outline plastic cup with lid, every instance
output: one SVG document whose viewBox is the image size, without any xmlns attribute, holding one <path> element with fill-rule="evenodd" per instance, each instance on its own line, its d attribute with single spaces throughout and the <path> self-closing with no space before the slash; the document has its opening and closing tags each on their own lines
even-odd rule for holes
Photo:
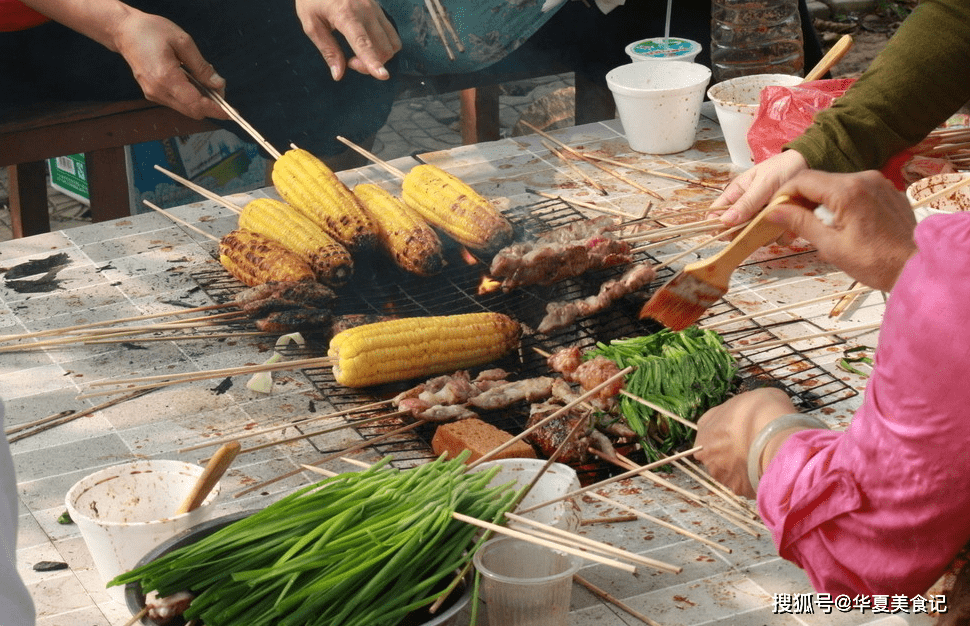
<svg viewBox="0 0 970 626">
<path fill-rule="evenodd" d="M 693 40 L 671 37 L 654 37 L 633 42 L 626 46 L 625 51 L 633 62 L 650 61 L 674 61 L 693 62 L 702 49 L 702 45 Z"/>
</svg>

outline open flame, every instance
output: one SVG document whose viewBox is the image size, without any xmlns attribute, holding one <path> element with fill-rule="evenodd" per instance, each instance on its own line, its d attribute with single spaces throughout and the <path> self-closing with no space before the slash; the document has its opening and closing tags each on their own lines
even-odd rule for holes
<svg viewBox="0 0 970 626">
<path fill-rule="evenodd" d="M 501 282 L 494 279 L 487 275 L 483 277 L 478 289 L 478 295 L 486 295 L 498 290 L 501 286 Z"/>
<path fill-rule="evenodd" d="M 479 263 L 479 260 L 469 252 L 467 248 L 461 246 L 460 253 L 463 260 L 469 265 L 474 265 Z"/>
</svg>

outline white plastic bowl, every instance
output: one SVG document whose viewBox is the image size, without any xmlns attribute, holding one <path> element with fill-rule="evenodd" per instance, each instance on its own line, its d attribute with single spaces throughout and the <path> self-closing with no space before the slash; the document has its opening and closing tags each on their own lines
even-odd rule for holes
<svg viewBox="0 0 970 626">
<path fill-rule="evenodd" d="M 965 179 L 970 175 L 959 173 L 947 173 L 934 175 L 919 180 L 907 186 L 906 195 L 911 203 L 915 203 Z M 918 221 L 932 214 L 939 213 L 949 213 L 961 211 L 970 211 L 970 183 L 966 186 L 962 187 L 946 197 L 935 200 L 925 206 L 914 209 Z"/>
</svg>

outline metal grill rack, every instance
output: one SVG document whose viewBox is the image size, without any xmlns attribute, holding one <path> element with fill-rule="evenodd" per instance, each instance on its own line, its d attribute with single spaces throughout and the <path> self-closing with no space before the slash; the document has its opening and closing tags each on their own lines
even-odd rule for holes
<svg viewBox="0 0 970 626">
<path fill-rule="evenodd" d="M 352 284 L 340 290 L 334 314 L 371 314 L 406 317 L 490 311 L 505 313 L 525 325 L 520 351 L 488 367 L 503 367 L 516 379 L 550 374 L 544 358 L 535 349 L 551 352 L 567 346 L 577 346 L 582 350 L 610 340 L 656 332 L 660 327 L 651 321 L 641 321 L 636 316 L 646 298 L 674 274 L 669 268 L 663 269 L 643 295 L 627 297 L 605 312 L 579 320 L 574 325 L 546 336 L 534 332 L 549 302 L 582 298 L 596 293 L 601 283 L 622 274 L 626 267 L 609 268 L 549 286 L 520 287 L 506 294 L 500 291 L 479 295 L 478 288 L 489 266 L 465 258 L 456 247 L 445 251 L 448 263 L 441 275 L 429 279 L 412 276 L 387 264 L 358 267 Z M 856 395 L 857 391 L 787 345 L 739 356 L 739 373 L 743 387 L 773 385 L 785 389 L 804 410 L 817 409 Z M 339 412 L 389 398 L 412 385 L 399 383 L 378 388 L 350 389 L 336 384 L 329 367 L 302 370 L 316 388 Z M 516 208 L 507 213 L 518 233 L 529 237 L 585 217 L 564 201 L 553 200 Z M 435 425 L 426 425 L 373 447 L 382 455 L 393 455 L 396 465 L 406 467 L 433 459 L 430 443 Z M 242 286 L 218 268 L 194 276 L 206 292 L 217 301 L 228 301 Z M 525 408 L 481 413 L 482 419 L 508 432 L 521 432 L 529 415 Z M 757 343 L 778 338 L 769 327 L 751 321 L 742 333 L 732 333 L 727 342 Z M 362 425 L 354 428 L 363 439 L 372 439 L 404 424 L 395 418 L 373 425 Z M 317 356 L 326 352 L 326 337 L 307 336 L 307 346 L 293 350 L 292 357 Z M 710 317 L 741 314 L 737 308 L 723 300 L 708 311 Z M 389 409 L 354 413 L 348 420 L 362 420 Z M 635 262 L 659 263 L 647 253 L 636 253 Z M 831 345 L 845 343 L 834 337 Z M 320 450 L 325 454 L 339 450 Z"/>
</svg>

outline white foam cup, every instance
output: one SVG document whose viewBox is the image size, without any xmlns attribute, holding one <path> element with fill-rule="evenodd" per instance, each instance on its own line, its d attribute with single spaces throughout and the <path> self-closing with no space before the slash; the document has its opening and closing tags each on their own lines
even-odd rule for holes
<svg viewBox="0 0 970 626">
<path fill-rule="evenodd" d="M 756 117 L 759 108 L 761 91 L 767 86 L 792 86 L 802 82 L 802 78 L 798 76 L 779 74 L 759 74 L 734 78 L 715 84 L 708 90 L 707 95 L 714 104 L 717 117 L 720 124 L 732 163 L 737 166 L 747 168 L 753 165 L 754 161 L 746 136 Z"/>
<path fill-rule="evenodd" d="M 203 467 L 179 461 L 144 460 L 107 468 L 91 474 L 77 482 L 67 493 L 65 501 L 68 512 L 78 527 L 100 575 L 105 584 L 117 576 L 132 569 L 142 557 L 161 542 L 208 519 L 215 507 L 211 506 L 220 491 L 218 483 L 199 507 L 189 513 L 175 515 L 203 471 Z M 124 585 L 108 588 L 109 596 L 124 603 Z"/>
<path fill-rule="evenodd" d="M 684 151 L 693 146 L 705 88 L 711 78 L 711 69 L 699 64 L 679 62 L 657 63 L 632 62 L 609 71 L 606 77 L 607 83 L 613 94 L 618 114 L 630 147 L 635 151 L 653 154 L 666 154 Z"/>
</svg>

